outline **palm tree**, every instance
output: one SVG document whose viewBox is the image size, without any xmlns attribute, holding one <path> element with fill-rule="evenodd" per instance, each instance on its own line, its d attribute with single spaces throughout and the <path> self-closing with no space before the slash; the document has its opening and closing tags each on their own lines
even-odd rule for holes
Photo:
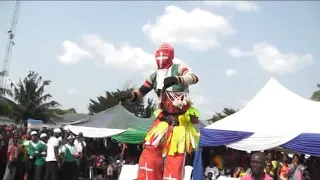
<svg viewBox="0 0 320 180">
<path fill-rule="evenodd" d="M 30 118 L 35 119 L 43 120 L 44 121 L 49 121 L 50 117 L 49 109 L 59 106 L 59 103 L 55 101 L 48 101 L 52 98 L 51 94 L 44 92 L 46 86 L 50 85 L 51 81 L 49 80 L 43 80 L 41 76 L 37 73 L 31 70 L 26 77 L 22 80 L 20 79 L 19 83 L 15 84 L 11 83 L 12 93 L 9 93 L 5 96 L 1 96 L 0 98 L 8 103 L 12 107 L 13 111 L 13 115 L 16 121 L 25 121 Z"/>
<path fill-rule="evenodd" d="M 225 116 L 226 117 L 233 114 L 237 112 L 239 110 L 237 110 L 230 108 L 224 108 L 222 111 L 222 112 Z"/>
<path fill-rule="evenodd" d="M 11 106 L 5 101 L 0 101 L 0 116 L 11 117 L 13 112 L 13 110 Z"/>
<path fill-rule="evenodd" d="M 147 118 L 151 117 L 153 112 L 154 111 L 156 107 L 155 103 L 153 99 L 148 98 L 147 101 L 147 105 L 144 109 L 145 114 L 144 117 Z"/>
<path fill-rule="evenodd" d="M 7 95 L 12 96 L 12 94 L 11 90 L 6 88 L 0 87 L 0 96 L 4 96 Z"/>
<path fill-rule="evenodd" d="M 212 118 L 207 120 L 209 124 L 216 122 L 224 118 L 237 112 L 239 110 L 237 110 L 230 108 L 224 108 L 221 113 L 219 112 L 215 112 L 215 113 Z"/>
<path fill-rule="evenodd" d="M 89 102 L 88 109 L 90 114 L 94 114 L 105 110 L 115 106 L 116 105 L 120 103 L 120 96 L 123 91 L 118 89 L 116 91 L 112 92 L 110 92 L 106 91 L 104 96 L 99 96 L 98 95 L 97 100 L 90 99 L 90 104 Z M 150 117 L 152 114 L 154 107 L 154 103 L 152 99 L 148 99 L 147 103 L 147 107 L 145 108 L 144 104 L 144 100 L 140 101 L 132 102 L 128 101 L 124 101 L 120 104 L 124 107 L 130 112 L 135 114 L 136 116 L 143 117 Z M 134 89 L 130 88 L 128 89 L 124 91 L 131 91 Z"/>
</svg>

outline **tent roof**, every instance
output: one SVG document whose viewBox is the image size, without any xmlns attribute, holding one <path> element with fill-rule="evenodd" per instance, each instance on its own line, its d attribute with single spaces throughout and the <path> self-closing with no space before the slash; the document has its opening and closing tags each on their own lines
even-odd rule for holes
<svg viewBox="0 0 320 180">
<path fill-rule="evenodd" d="M 264 133 L 277 132 L 277 133 L 285 131 L 285 133 L 320 133 L 320 112 L 319 114 L 320 107 L 320 103 L 301 97 L 286 88 L 273 78 L 272 77 L 250 102 L 242 109 L 238 112 L 206 127 L 205 129 L 228 130 L 233 131 L 256 132 Z"/>
<path fill-rule="evenodd" d="M 119 104 L 105 111 L 103 111 L 91 116 L 89 116 L 88 121 L 77 125 L 81 126 L 92 127 L 102 128 L 119 129 L 124 129 L 133 128 L 139 130 L 148 130 L 154 120 L 154 118 L 140 118 L 131 113 L 121 105 Z"/>
<path fill-rule="evenodd" d="M 69 113 L 62 115 L 58 115 L 58 117 L 55 121 L 55 122 L 63 124 L 71 124 L 80 120 L 89 117 L 89 115 L 88 114 L 80 113 Z"/>
<path fill-rule="evenodd" d="M 130 138 L 135 138 L 134 141 L 142 141 L 138 137 L 143 136 L 143 132 L 146 132 L 152 124 L 154 120 L 154 117 L 148 118 L 141 118 L 137 117 L 128 111 L 120 104 L 106 110 L 93 115 L 91 115 L 84 119 L 71 125 L 68 125 L 64 128 L 68 129 L 77 135 L 81 131 L 85 137 L 101 138 L 102 137 L 109 137 L 117 135 L 126 131 L 126 130 L 131 128 L 136 130 L 132 132 L 125 134 L 126 137 L 130 135 L 131 136 L 136 135 Z M 120 138 L 123 136 L 119 136 Z"/>
<path fill-rule="evenodd" d="M 149 118 L 141 118 L 137 117 L 124 108 L 124 107 L 120 104 L 106 110 L 90 116 L 85 119 L 82 123 L 78 123 L 74 126 L 82 126 L 99 128 L 120 129 L 124 129 L 133 128 L 139 130 L 148 130 L 152 123 L 153 123 L 154 119 L 153 117 Z"/>
</svg>

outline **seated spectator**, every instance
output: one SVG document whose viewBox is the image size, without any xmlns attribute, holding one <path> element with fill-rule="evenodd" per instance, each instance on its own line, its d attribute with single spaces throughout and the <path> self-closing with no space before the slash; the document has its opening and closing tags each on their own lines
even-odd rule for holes
<svg viewBox="0 0 320 180">
<path fill-rule="evenodd" d="M 272 170 L 272 166 L 270 165 L 266 165 L 265 172 L 267 174 L 271 177 L 274 178 L 274 176 L 275 175 L 271 174 Z"/>
<path fill-rule="evenodd" d="M 233 174 L 233 178 L 237 178 L 241 177 L 241 172 L 243 175 L 243 169 L 241 167 L 237 167 L 234 172 Z"/>
<path fill-rule="evenodd" d="M 209 163 L 211 164 L 206 168 L 205 172 L 205 176 L 208 177 L 210 172 L 211 174 L 212 172 L 212 179 L 215 180 L 216 180 L 219 175 L 219 170 L 213 163 Z"/>
<path fill-rule="evenodd" d="M 300 180 L 302 179 L 303 171 L 304 170 L 303 165 L 300 164 L 300 160 L 298 155 L 296 154 L 295 154 L 292 159 L 292 166 L 289 170 L 288 174 L 289 180 Z"/>
<path fill-rule="evenodd" d="M 111 163 L 106 163 L 104 167 L 105 180 L 112 180 L 113 178 L 113 173 L 114 169 Z"/>
<path fill-rule="evenodd" d="M 212 171 L 211 173 L 210 171 L 207 175 L 206 180 L 214 180 L 213 175 Z"/>
<path fill-rule="evenodd" d="M 282 158 L 282 162 L 279 163 L 279 167 L 278 169 L 279 173 L 278 171 L 279 176 L 278 176 L 280 180 L 287 180 L 288 178 L 288 173 L 289 167 L 288 163 L 289 165 L 288 155 L 284 154 Z"/>
<path fill-rule="evenodd" d="M 273 178 L 269 176 L 269 175 L 264 172 L 264 170 L 266 159 L 264 154 L 260 152 L 259 152 L 252 154 L 250 161 L 251 169 L 252 173 L 241 178 L 241 180 L 273 180 Z"/>
</svg>

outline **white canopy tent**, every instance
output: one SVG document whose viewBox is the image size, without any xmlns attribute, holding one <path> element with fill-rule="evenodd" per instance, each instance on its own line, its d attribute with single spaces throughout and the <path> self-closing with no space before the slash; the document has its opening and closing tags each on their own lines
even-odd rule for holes
<svg viewBox="0 0 320 180">
<path fill-rule="evenodd" d="M 96 128 L 92 127 L 78 126 L 68 125 L 64 127 L 64 128 L 70 131 L 75 134 L 83 133 L 84 137 L 95 138 L 102 138 L 111 137 L 118 134 L 122 133 L 126 131 L 126 129 L 120 129 L 102 128 Z"/>
<path fill-rule="evenodd" d="M 248 151 L 252 151 L 275 148 L 290 141 L 298 136 L 302 133 L 320 133 L 320 102 L 315 102 L 299 96 L 286 88 L 273 78 L 272 77 L 250 102 L 242 109 L 238 112 L 204 128 L 207 129 L 224 130 L 231 131 L 252 132 L 254 134 L 237 142 L 226 145 L 229 147 L 240 150 Z"/>
</svg>

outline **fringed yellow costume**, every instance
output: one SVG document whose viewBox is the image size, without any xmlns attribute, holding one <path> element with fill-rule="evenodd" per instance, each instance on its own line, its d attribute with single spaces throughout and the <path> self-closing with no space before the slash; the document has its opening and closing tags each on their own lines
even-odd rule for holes
<svg viewBox="0 0 320 180">
<path fill-rule="evenodd" d="M 191 106 L 183 115 L 178 116 L 179 125 L 170 128 L 169 124 L 164 121 L 156 121 L 148 133 L 145 139 L 146 144 L 156 146 L 160 144 L 160 143 L 164 143 L 163 150 L 163 155 L 169 155 L 182 154 L 186 152 L 190 153 L 196 149 L 198 144 L 200 134 L 196 130 L 193 124 L 190 119 L 190 115 L 199 118 L 200 114 L 198 110 Z M 161 109 L 159 109 L 153 113 L 155 117 L 159 117 L 161 114 Z"/>
</svg>

